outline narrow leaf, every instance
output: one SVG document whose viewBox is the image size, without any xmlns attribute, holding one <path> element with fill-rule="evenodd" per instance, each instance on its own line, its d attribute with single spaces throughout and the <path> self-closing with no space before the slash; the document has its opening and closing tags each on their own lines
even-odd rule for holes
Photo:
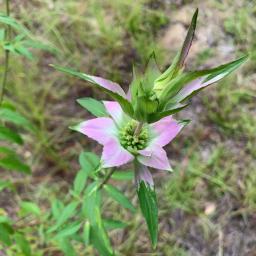
<svg viewBox="0 0 256 256">
<path fill-rule="evenodd" d="M 75 215 L 78 204 L 77 202 L 73 202 L 69 204 L 64 208 L 59 217 L 57 220 L 57 223 L 49 229 L 48 228 L 47 233 L 50 233 L 56 230 L 70 218 Z"/>
<path fill-rule="evenodd" d="M 59 239 L 73 235 L 78 232 L 81 227 L 81 223 L 71 224 L 63 229 L 57 233 L 57 235 L 53 238 L 55 239 Z"/>
<path fill-rule="evenodd" d="M 78 99 L 77 101 L 80 105 L 86 109 L 92 114 L 97 117 L 103 117 L 108 116 L 108 112 L 107 114 L 104 104 L 101 102 L 92 98 L 80 98 L 82 99 Z"/>
<path fill-rule="evenodd" d="M 85 187 L 88 175 L 88 173 L 86 171 L 82 170 L 80 170 L 77 174 L 74 181 L 74 189 L 75 193 L 80 194 L 84 188 Z"/>
<path fill-rule="evenodd" d="M 155 249 L 157 245 L 158 229 L 158 212 L 156 195 L 154 189 L 152 188 L 147 184 L 143 181 L 141 181 L 137 190 L 140 205 L 142 213 L 146 221 L 150 235 L 153 248 Z"/>
<path fill-rule="evenodd" d="M 104 185 L 104 187 L 105 191 L 106 190 L 109 195 L 110 196 L 125 208 L 126 208 L 134 212 L 136 211 L 135 207 L 131 204 L 129 200 L 123 193 L 113 186 L 111 185 L 108 184 Z"/>
<path fill-rule="evenodd" d="M 7 140 L 11 142 L 16 143 L 20 145 L 24 142 L 23 141 L 20 135 L 16 133 L 10 129 L 6 127 L 2 126 L 0 126 L 0 140 Z"/>
</svg>

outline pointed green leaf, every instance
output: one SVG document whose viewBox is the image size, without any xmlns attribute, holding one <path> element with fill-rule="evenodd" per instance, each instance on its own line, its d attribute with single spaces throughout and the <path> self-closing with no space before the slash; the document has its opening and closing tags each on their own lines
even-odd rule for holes
<svg viewBox="0 0 256 256">
<path fill-rule="evenodd" d="M 85 187 L 88 175 L 89 174 L 85 171 L 84 170 L 80 170 L 77 174 L 74 181 L 74 192 L 78 194 L 80 194 L 84 188 Z"/>
<path fill-rule="evenodd" d="M 30 174 L 31 172 L 30 167 L 22 162 L 21 161 L 17 155 L 16 156 L 15 152 L 11 152 L 13 153 L 11 154 L 4 155 L 4 154 L 1 149 L 3 149 L 1 146 L 0 151 L 0 167 L 1 167 L 8 170 L 20 172 L 27 174 Z"/>
<path fill-rule="evenodd" d="M 22 201 L 20 204 L 21 210 L 23 216 L 29 214 L 33 214 L 37 216 L 40 216 L 41 215 L 41 211 L 38 205 L 33 202 L 26 201 Z"/>
<path fill-rule="evenodd" d="M 92 98 L 86 97 L 88 98 L 82 98 L 77 100 L 77 101 L 80 105 L 86 109 L 92 114 L 97 117 L 102 117 L 109 116 L 109 115 L 106 110 L 105 107 L 102 102 L 99 101 Z"/>
<path fill-rule="evenodd" d="M 113 186 L 108 184 L 105 184 L 103 188 L 104 188 L 109 195 L 110 196 L 125 208 L 126 208 L 134 212 L 136 211 L 135 207 L 131 204 L 129 200 L 123 193 Z"/>
<path fill-rule="evenodd" d="M 141 181 L 137 190 L 140 205 L 142 213 L 146 221 L 150 235 L 153 248 L 156 248 L 157 244 L 158 236 L 158 214 L 157 201 L 156 197 L 155 190 L 143 181 Z"/>
<path fill-rule="evenodd" d="M 56 224 L 47 230 L 47 233 L 50 233 L 56 230 L 69 219 L 73 216 L 75 215 L 78 204 L 77 202 L 73 202 L 69 204 L 63 209 L 58 218 Z"/>
<path fill-rule="evenodd" d="M 98 170 L 98 169 L 100 165 L 100 158 L 95 154 L 91 152 L 81 152 L 79 156 L 79 163 L 81 167 L 82 170 L 86 172 L 89 176 Z"/>
<path fill-rule="evenodd" d="M 97 217 L 95 213 L 100 206 L 100 202 L 101 198 L 100 192 L 98 189 L 98 184 L 97 182 L 93 182 L 87 187 L 84 193 L 83 203 L 82 208 L 82 210 L 85 216 L 89 221 L 91 225 L 96 225 L 97 221 Z"/>
<path fill-rule="evenodd" d="M 14 111 L 8 108 L 1 108 L 0 111 L 0 120 L 7 121 L 15 124 L 28 129 L 31 131 L 33 131 L 36 129 L 33 126 L 27 119 L 17 112 Z"/>
<path fill-rule="evenodd" d="M 70 224 L 63 229 L 58 232 L 54 238 L 55 239 L 57 240 L 66 237 L 73 235 L 77 233 L 81 227 L 81 223 L 74 223 Z"/>
<path fill-rule="evenodd" d="M 0 140 L 7 140 L 11 142 L 16 143 L 20 145 L 24 142 L 23 141 L 20 135 L 8 128 L 3 126 L 0 126 Z"/>
</svg>

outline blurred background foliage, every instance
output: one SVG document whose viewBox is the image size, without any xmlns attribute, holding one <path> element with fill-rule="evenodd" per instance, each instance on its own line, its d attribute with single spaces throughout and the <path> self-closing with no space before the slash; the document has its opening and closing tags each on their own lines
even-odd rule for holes
<svg viewBox="0 0 256 256">
<path fill-rule="evenodd" d="M 18 221 L 17 226 L 22 229 L 31 245 L 34 255 L 63 255 L 54 243 L 45 245 L 40 226 L 35 224 L 46 216 L 51 203 L 57 196 L 65 201 L 70 200 L 67 191 L 78 169 L 78 154 L 83 150 L 91 150 L 97 153 L 101 152 L 101 148 L 81 135 L 71 132 L 67 127 L 90 116 L 74 102 L 78 98 L 89 96 L 99 99 L 105 97 L 85 83 L 59 73 L 48 66 L 52 63 L 71 66 L 87 73 L 99 75 L 117 81 L 126 89 L 131 79 L 131 70 L 134 63 L 142 68 L 150 53 L 155 50 L 160 68 L 165 68 L 181 45 L 193 11 L 199 6 L 200 11 L 196 35 L 187 63 L 187 68 L 206 68 L 221 64 L 236 58 L 247 52 L 251 55 L 250 61 L 234 74 L 220 83 L 209 88 L 193 99 L 189 108 L 182 112 L 178 117 L 192 119 L 191 124 L 167 147 L 174 174 L 154 171 L 160 211 L 160 233 L 158 249 L 152 253 L 146 232 L 146 227 L 138 212 L 132 217 L 127 211 L 121 211 L 118 205 L 106 200 L 105 205 L 105 215 L 121 218 L 128 221 L 128 226 L 123 230 L 111 230 L 112 241 L 119 255 L 204 255 L 254 255 L 256 248 L 256 236 L 254 228 L 256 221 L 256 111 L 255 102 L 256 90 L 255 86 L 256 80 L 255 68 L 256 60 L 256 9 L 254 1 L 227 0 L 223 1 L 211 0 L 202 1 L 162 0 L 157 1 L 141 0 L 134 1 L 110 0 L 64 0 L 11 0 L 11 15 L 32 32 L 37 41 L 50 45 L 54 51 L 32 50 L 33 59 L 11 57 L 6 101 L 13 105 L 35 128 L 36 132 L 20 131 L 25 145 L 14 147 L 32 169 L 32 176 L 26 176 L 0 169 L 0 216 L 11 216 Z M 121 188 L 137 206 L 134 187 L 131 182 L 112 182 Z M 79 255 L 96 255 L 91 247 L 81 248 L 73 244 Z M 33 212 L 30 225 L 24 226 L 27 222 L 22 217 L 26 209 Z M 14 245 L 6 251 L 6 255 L 23 255 Z M 41 213 L 36 209 L 32 208 L 25 202 L 35 202 L 40 208 Z M 4 8 L 4 2 L 0 1 L 1 13 Z M 3 186 L 4 182 L 11 182 L 12 186 Z M 5 55 L 1 51 L 1 65 Z M 0 69 L 2 75 L 3 64 Z"/>
</svg>

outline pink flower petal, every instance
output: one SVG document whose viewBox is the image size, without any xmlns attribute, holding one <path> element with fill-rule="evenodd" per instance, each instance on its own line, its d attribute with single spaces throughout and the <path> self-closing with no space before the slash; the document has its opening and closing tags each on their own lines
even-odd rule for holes
<svg viewBox="0 0 256 256">
<path fill-rule="evenodd" d="M 100 117 L 102 118 L 97 118 L 86 121 L 81 123 L 73 128 L 73 129 L 82 133 L 95 140 L 99 143 L 103 145 L 107 143 L 110 140 L 116 137 L 118 132 L 116 127 L 112 119 L 110 118 L 104 117 Z"/>
<path fill-rule="evenodd" d="M 177 121 L 170 116 L 166 116 L 168 117 L 163 118 L 157 122 L 150 125 L 150 127 L 152 130 L 154 134 L 156 134 L 155 138 L 153 139 L 151 143 L 154 144 L 156 144 L 162 147 L 166 145 L 176 137 L 183 127 L 183 125 L 178 123 Z"/>
<path fill-rule="evenodd" d="M 147 148 L 144 150 L 140 150 L 139 153 L 140 154 L 137 158 L 140 163 L 144 165 L 158 169 L 171 171 L 172 169 L 169 163 L 169 161 L 166 153 L 164 149 L 158 146 L 155 146 L 151 148 Z M 149 156 L 149 151 L 151 151 L 151 153 Z"/>
<path fill-rule="evenodd" d="M 134 158 L 135 157 L 131 154 L 121 146 L 118 140 L 114 139 L 113 139 L 104 145 L 102 156 L 102 159 L 103 163 L 102 167 L 105 168 L 123 165 L 133 160 Z"/>
<path fill-rule="evenodd" d="M 227 72 L 225 72 L 218 75 L 207 81 L 204 80 L 208 77 L 206 76 L 204 76 L 196 79 L 187 84 L 175 97 L 176 98 L 180 100 L 183 100 L 194 92 L 203 88 L 209 85 L 218 81 L 224 77 L 229 73 Z"/>
<path fill-rule="evenodd" d="M 112 101 L 105 101 L 103 102 L 105 107 L 107 111 L 117 124 L 119 124 L 122 120 L 124 114 L 122 109 L 118 102 Z"/>
<path fill-rule="evenodd" d="M 91 79 L 97 84 L 101 86 L 106 89 L 111 90 L 111 91 L 116 93 L 123 97 L 124 98 L 126 98 L 126 95 L 122 88 L 121 88 L 119 84 L 116 83 L 106 79 L 96 76 L 87 76 Z"/>
<path fill-rule="evenodd" d="M 138 187 L 139 187 L 141 181 L 143 181 L 147 184 L 152 188 L 154 187 L 154 184 L 152 176 L 149 170 L 145 165 L 141 165 L 140 163 L 136 162 L 135 163 L 135 181 Z"/>
</svg>

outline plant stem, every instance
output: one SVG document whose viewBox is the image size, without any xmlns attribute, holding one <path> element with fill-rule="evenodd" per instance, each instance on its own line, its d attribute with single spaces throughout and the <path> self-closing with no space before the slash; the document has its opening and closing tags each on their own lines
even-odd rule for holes
<svg viewBox="0 0 256 256">
<path fill-rule="evenodd" d="M 103 186 L 108 182 L 115 170 L 115 168 L 111 168 L 113 169 L 110 169 L 110 171 L 105 177 L 102 181 L 98 188 L 98 190 L 102 189 Z"/>
<path fill-rule="evenodd" d="M 139 122 L 139 123 L 134 132 L 134 135 L 137 136 L 140 134 L 142 128 L 144 123 L 143 122 Z"/>
<path fill-rule="evenodd" d="M 9 50 L 5 50 L 5 57 L 4 68 L 4 72 L 3 76 L 1 89 L 0 94 L 0 106 L 2 105 L 3 97 L 4 97 L 5 89 L 7 81 L 9 65 Z M 9 16 L 10 14 L 10 7 L 9 0 L 6 0 L 6 15 Z M 7 40 L 9 40 L 10 34 L 10 25 L 7 25 L 7 27 L 6 36 L 5 36 Z"/>
</svg>

